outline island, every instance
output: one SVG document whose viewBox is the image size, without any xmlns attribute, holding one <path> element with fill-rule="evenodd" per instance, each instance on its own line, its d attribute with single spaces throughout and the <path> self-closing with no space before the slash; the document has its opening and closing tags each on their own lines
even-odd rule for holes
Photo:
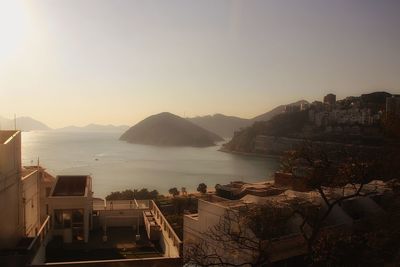
<svg viewBox="0 0 400 267">
<path fill-rule="evenodd" d="M 180 146 L 203 147 L 214 146 L 216 142 L 223 141 L 221 137 L 214 133 L 204 129 L 183 118 L 168 112 L 165 112 L 148 117 L 127 130 L 120 138 L 120 140 L 130 143 L 150 145 L 161 146 Z"/>
</svg>

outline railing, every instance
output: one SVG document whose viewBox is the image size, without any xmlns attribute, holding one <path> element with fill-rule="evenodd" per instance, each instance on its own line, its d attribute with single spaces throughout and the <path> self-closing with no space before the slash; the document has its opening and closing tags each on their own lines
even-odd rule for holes
<svg viewBox="0 0 400 267">
<path fill-rule="evenodd" d="M 29 258 L 29 261 L 33 260 L 33 259 L 40 248 L 44 243 L 49 232 L 50 232 L 51 228 L 51 223 L 50 216 L 47 216 L 46 220 L 44 222 L 39 230 L 38 234 L 36 236 L 28 247 L 27 250 Z"/>
<path fill-rule="evenodd" d="M 94 204 L 93 206 L 95 210 L 120 210 L 141 209 L 149 209 L 149 200 L 139 200 L 133 199 L 135 200 L 120 200 L 106 201 L 106 202 L 104 206 L 98 203 Z"/>
<path fill-rule="evenodd" d="M 173 245 L 177 248 L 179 256 L 182 256 L 183 247 L 183 243 L 182 242 L 168 222 L 153 200 L 151 200 L 150 203 L 150 208 L 152 211 L 156 220 L 161 227 L 162 231 L 167 233 L 169 238 L 173 241 Z"/>
</svg>

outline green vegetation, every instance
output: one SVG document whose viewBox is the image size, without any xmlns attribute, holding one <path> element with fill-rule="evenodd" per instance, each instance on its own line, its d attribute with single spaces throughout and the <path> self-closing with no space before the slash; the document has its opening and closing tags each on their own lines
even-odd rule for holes
<svg viewBox="0 0 400 267">
<path fill-rule="evenodd" d="M 148 191 L 148 189 L 147 188 L 143 188 L 139 190 L 136 189 L 132 190 L 130 189 L 122 191 L 119 191 L 113 192 L 106 196 L 106 200 L 131 200 L 135 199 L 140 200 L 152 199 L 156 199 L 160 196 L 158 191 L 156 190 Z"/>
<path fill-rule="evenodd" d="M 281 137 L 297 137 L 298 134 L 301 133 L 308 120 L 308 111 L 299 111 L 301 112 L 285 113 L 277 115 L 268 121 L 260 121 L 256 122 L 251 126 L 243 129 L 237 132 L 231 141 L 224 145 L 224 149 L 231 151 L 243 152 L 248 153 L 255 153 L 255 140 L 258 135 L 265 135 Z"/>
<path fill-rule="evenodd" d="M 276 203 L 271 202 L 258 206 L 243 206 L 240 210 L 231 209 L 227 209 L 225 214 L 219 222 L 207 231 L 203 233 L 204 238 L 197 242 L 184 244 L 187 246 L 184 260 L 188 265 L 199 266 L 272 266 L 270 250 L 268 249 L 273 248 L 272 238 L 288 233 L 288 223 L 292 215 L 291 210 L 285 207 L 276 205 Z M 252 255 L 243 259 L 243 261 L 235 262 L 234 257 L 225 255 L 227 251 L 236 251 L 243 255 Z M 210 249 L 210 244 L 219 243 L 224 250 L 216 250 Z M 251 229 L 257 238 L 248 234 L 248 229 Z"/>
<path fill-rule="evenodd" d="M 169 194 L 170 194 L 174 197 L 179 195 L 180 191 L 179 193 L 179 190 L 175 187 L 169 189 Z"/>
<path fill-rule="evenodd" d="M 207 191 L 207 185 L 204 183 L 200 183 L 197 188 L 197 191 L 203 194 L 205 194 Z"/>
<path fill-rule="evenodd" d="M 196 197 L 190 196 L 179 196 L 171 198 L 158 199 L 156 202 L 161 211 L 179 237 L 179 238 L 183 239 L 183 217 L 185 212 L 196 213 L 198 206 L 198 201 Z"/>
</svg>

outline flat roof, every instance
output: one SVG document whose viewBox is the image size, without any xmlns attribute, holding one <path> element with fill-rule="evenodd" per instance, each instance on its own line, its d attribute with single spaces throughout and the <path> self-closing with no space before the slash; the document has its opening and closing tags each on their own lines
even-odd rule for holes
<svg viewBox="0 0 400 267">
<path fill-rule="evenodd" d="M 88 176 L 58 176 L 55 187 L 53 191 L 52 196 L 84 196 L 86 191 L 87 182 Z"/>
</svg>

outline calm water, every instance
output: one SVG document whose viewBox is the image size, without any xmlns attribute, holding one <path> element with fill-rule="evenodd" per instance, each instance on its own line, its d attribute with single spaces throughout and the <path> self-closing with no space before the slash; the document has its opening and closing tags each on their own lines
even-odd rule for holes
<svg viewBox="0 0 400 267">
<path fill-rule="evenodd" d="M 67 132 L 46 131 L 42 132 L 27 132 L 22 134 L 22 156 L 24 165 L 35 164 L 39 156 L 41 165 L 54 175 L 63 174 L 91 174 L 93 178 L 93 189 L 96 196 L 104 197 L 112 191 L 145 187 L 149 189 L 156 189 L 165 194 L 172 187 L 186 187 L 188 191 L 195 191 L 199 183 L 203 182 L 207 184 L 209 188 L 213 187 L 218 183 L 223 184 L 233 180 L 258 181 L 269 178 L 279 164 L 276 160 L 270 159 L 233 155 L 217 151 L 218 147 L 201 148 L 181 147 L 157 147 L 153 146 L 129 144 L 118 140 L 120 133 L 94 132 Z"/>
</svg>

